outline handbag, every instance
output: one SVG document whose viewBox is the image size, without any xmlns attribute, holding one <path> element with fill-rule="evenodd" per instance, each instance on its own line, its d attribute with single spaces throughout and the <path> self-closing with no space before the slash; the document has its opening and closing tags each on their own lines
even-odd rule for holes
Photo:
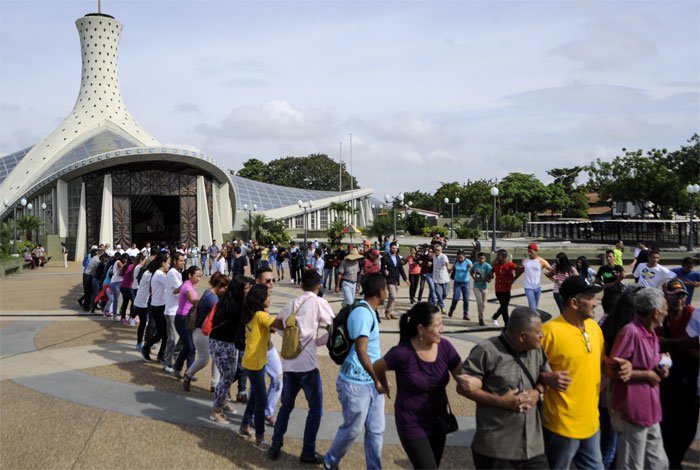
<svg viewBox="0 0 700 470">
<path fill-rule="evenodd" d="M 217 309 L 218 303 L 217 301 L 214 305 L 202 324 L 202 332 L 205 336 L 209 336 L 213 329 L 214 317 Z"/>
<path fill-rule="evenodd" d="M 197 304 L 193 304 L 187 314 L 185 322 L 186 329 L 189 331 L 194 331 L 196 327 L 197 313 Z"/>
<path fill-rule="evenodd" d="M 456 417 L 452 412 L 450 404 L 448 399 L 446 408 L 444 409 L 442 413 L 436 416 L 436 426 L 439 433 L 449 434 L 455 432 L 459 429 L 458 423 Z M 425 371 L 421 363 L 421 360 L 412 344 L 410 345 L 416 356 L 417 363 L 422 372 L 425 374 Z"/>
</svg>

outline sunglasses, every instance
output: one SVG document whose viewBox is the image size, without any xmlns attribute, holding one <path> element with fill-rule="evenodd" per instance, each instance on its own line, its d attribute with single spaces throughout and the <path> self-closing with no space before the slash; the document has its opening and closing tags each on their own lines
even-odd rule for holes
<svg viewBox="0 0 700 470">
<path fill-rule="evenodd" d="M 587 332 L 586 331 L 582 331 L 582 336 L 588 353 L 591 353 L 592 349 L 589 336 Z"/>
<path fill-rule="evenodd" d="M 275 283 L 275 279 L 266 279 L 265 282 L 267 284 L 273 284 Z"/>
</svg>

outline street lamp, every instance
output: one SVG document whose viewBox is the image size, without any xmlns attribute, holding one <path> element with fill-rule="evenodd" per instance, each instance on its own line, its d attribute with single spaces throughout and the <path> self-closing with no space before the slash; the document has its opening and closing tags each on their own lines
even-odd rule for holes
<svg viewBox="0 0 700 470">
<path fill-rule="evenodd" d="M 694 240 L 693 228 L 694 210 L 695 196 L 700 190 L 700 185 L 696 184 L 693 185 L 689 184 L 686 189 L 689 195 L 690 203 L 689 231 L 688 236 L 688 244 L 687 249 L 690 253 L 694 248 L 693 244 Z"/>
<path fill-rule="evenodd" d="M 449 198 L 444 198 L 444 203 L 450 205 L 451 207 L 451 214 L 450 235 L 450 239 L 454 238 L 454 206 L 459 204 L 460 202 L 460 198 L 456 197 L 454 200 L 454 202 L 450 202 Z"/>
<path fill-rule="evenodd" d="M 304 210 L 303 211 L 304 231 L 304 244 L 306 247 L 307 243 L 307 213 L 308 209 L 312 208 L 312 202 L 314 201 L 309 201 L 305 203 L 301 200 L 299 200 L 298 203 L 299 208 Z"/>
<path fill-rule="evenodd" d="M 385 195 L 385 201 L 389 204 L 390 202 L 392 206 L 393 216 L 393 240 L 396 240 L 396 235 L 397 231 L 396 226 L 396 209 L 397 205 L 402 205 L 405 197 L 403 193 L 399 193 L 398 195 L 394 196 L 388 195 L 390 194 Z"/>
<path fill-rule="evenodd" d="M 15 204 L 13 210 L 13 256 L 18 256 L 17 233 L 17 204 Z M 20 200 L 21 207 L 27 207 L 28 203 L 25 197 Z M 5 199 L 5 205 L 8 206 L 8 201 Z"/>
<path fill-rule="evenodd" d="M 408 208 L 412 207 L 412 201 L 408 201 L 404 206 L 404 221 L 405 225 L 404 230 L 404 236 L 408 233 L 407 224 L 408 226 L 407 222 Z"/>
<path fill-rule="evenodd" d="M 496 251 L 496 204 L 497 198 L 499 194 L 499 189 L 495 186 L 490 189 L 490 193 L 493 198 L 493 207 L 492 240 L 492 246 L 491 250 L 494 254 Z"/>
<path fill-rule="evenodd" d="M 252 239 L 252 212 L 257 210 L 257 204 L 253 204 L 251 209 L 250 207 L 249 209 L 248 203 L 243 205 L 244 211 L 248 211 L 248 241 L 250 242 Z"/>
<path fill-rule="evenodd" d="M 383 210 L 384 205 L 383 204 L 375 205 L 377 204 L 372 204 L 372 208 L 375 219 L 379 217 L 379 213 L 382 209 Z"/>
</svg>

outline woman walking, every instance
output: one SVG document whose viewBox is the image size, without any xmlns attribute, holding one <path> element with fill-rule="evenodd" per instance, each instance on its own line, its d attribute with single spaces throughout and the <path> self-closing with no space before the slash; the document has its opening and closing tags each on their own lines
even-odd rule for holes
<svg viewBox="0 0 700 470">
<path fill-rule="evenodd" d="M 130 302 L 131 305 L 129 317 L 133 320 L 133 310 L 134 308 L 133 303 L 134 295 L 133 290 L 134 272 L 135 266 L 133 258 L 126 254 L 122 256 L 123 265 L 120 271 L 123 277 L 119 290 L 122 297 L 122 305 L 120 311 L 121 324 L 129 324 L 129 320 L 126 319 L 126 311 Z"/>
<path fill-rule="evenodd" d="M 209 341 L 209 348 L 214 362 L 220 373 L 220 378 L 215 388 L 213 404 L 209 418 L 215 422 L 226 423 L 230 421 L 223 412 L 235 413 L 235 409 L 226 403 L 230 388 L 236 374 L 238 354 L 234 341 L 241 322 L 242 310 L 246 294 L 253 284 L 253 279 L 240 276 L 232 281 L 218 303 L 214 318 L 213 326 Z M 226 277 L 221 274 L 219 276 Z"/>
<path fill-rule="evenodd" d="M 160 340 L 161 343 L 157 357 L 159 361 L 164 361 L 164 354 L 167 341 L 167 332 L 165 318 L 165 307 L 167 295 L 167 278 L 166 274 L 170 268 L 170 255 L 166 252 L 160 252 L 154 261 L 156 267 L 150 280 L 151 292 L 151 316 L 155 324 L 156 332 L 154 336 L 144 344 L 141 353 L 145 360 L 151 362 L 150 351 L 151 347 Z"/>
<path fill-rule="evenodd" d="M 193 365 L 195 358 L 195 348 L 192 331 L 187 328 L 187 316 L 191 309 L 196 307 L 199 301 L 197 292 L 194 287 L 200 280 L 202 275 L 201 270 L 198 266 L 190 266 L 183 274 L 183 283 L 180 287 L 178 298 L 178 306 L 175 317 L 175 327 L 182 343 L 182 348 L 175 361 L 173 374 L 178 378 L 182 378 L 182 370 L 186 360 L 188 368 Z"/>
<path fill-rule="evenodd" d="M 413 304 L 417 301 L 415 300 L 421 273 L 421 266 L 419 263 L 417 251 L 416 247 L 411 247 L 409 257 L 408 255 L 404 261 L 408 264 L 409 278 L 409 284 L 410 282 L 409 293 L 410 303 Z"/>
<path fill-rule="evenodd" d="M 551 279 L 554 283 L 553 288 L 553 296 L 561 314 L 563 310 L 564 306 L 562 298 L 559 293 L 559 289 L 564 280 L 571 276 L 576 276 L 579 274 L 575 267 L 570 262 L 567 255 L 561 252 L 556 255 L 556 261 L 551 271 L 547 272 L 545 275 Z"/>
<path fill-rule="evenodd" d="M 139 321 L 137 332 L 137 350 L 141 351 L 143 345 L 144 333 L 149 322 L 153 323 L 154 319 L 149 319 L 149 313 L 151 298 L 151 282 L 153 273 L 159 268 L 158 257 L 154 257 L 147 266 L 142 267 L 136 275 L 135 280 L 139 286 L 134 299 L 134 314 L 138 317 Z"/>
<path fill-rule="evenodd" d="M 186 391 L 190 391 L 190 384 L 196 373 L 205 367 L 210 360 L 210 356 L 209 337 L 202 333 L 202 326 L 205 319 L 219 299 L 226 291 L 229 285 L 229 280 L 226 276 L 216 273 L 209 280 L 209 289 L 205 290 L 197 306 L 197 318 L 193 335 L 193 340 L 195 348 L 195 362 L 185 371 L 183 382 L 183 387 Z M 211 382 L 210 389 L 213 393 L 220 377 L 219 370 L 213 360 L 211 366 Z"/>
<path fill-rule="evenodd" d="M 270 329 L 276 319 L 269 314 L 270 299 L 266 285 L 257 284 L 252 287 L 245 300 L 243 310 L 243 320 L 245 324 L 245 342 L 246 346 L 242 362 L 243 366 L 246 370 L 251 386 L 251 393 L 241 423 L 239 434 L 249 438 L 251 434 L 248 427 L 254 414 L 255 430 L 255 447 L 262 451 L 268 451 L 269 443 L 264 439 L 265 423 L 265 409 L 267 405 L 267 398 L 265 380 L 265 366 L 267 362 L 268 345 L 270 337 Z"/>
<path fill-rule="evenodd" d="M 439 467 L 445 444 L 446 434 L 439 424 L 439 419 L 447 415 L 449 406 L 446 390 L 450 373 L 456 378 L 461 374 L 461 358 L 452 344 L 442 337 L 443 326 L 441 312 L 437 307 L 426 302 L 419 302 L 400 318 L 400 337 L 399 344 L 390 349 L 388 353 L 373 365 L 375 373 L 385 390 L 389 390 L 386 373 L 387 370 L 394 370 L 396 374 L 397 391 L 395 405 L 395 417 L 398 434 L 402 445 L 413 467 L 417 469 L 434 469 Z"/>
</svg>

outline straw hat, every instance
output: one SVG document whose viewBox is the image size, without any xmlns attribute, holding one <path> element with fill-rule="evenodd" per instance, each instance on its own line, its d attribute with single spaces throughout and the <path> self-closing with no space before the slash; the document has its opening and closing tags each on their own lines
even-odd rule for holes
<svg viewBox="0 0 700 470">
<path fill-rule="evenodd" d="M 357 248 L 352 248 L 349 253 L 350 254 L 346 255 L 345 259 L 354 260 L 358 260 L 363 258 L 363 255 L 359 254 Z"/>
</svg>

